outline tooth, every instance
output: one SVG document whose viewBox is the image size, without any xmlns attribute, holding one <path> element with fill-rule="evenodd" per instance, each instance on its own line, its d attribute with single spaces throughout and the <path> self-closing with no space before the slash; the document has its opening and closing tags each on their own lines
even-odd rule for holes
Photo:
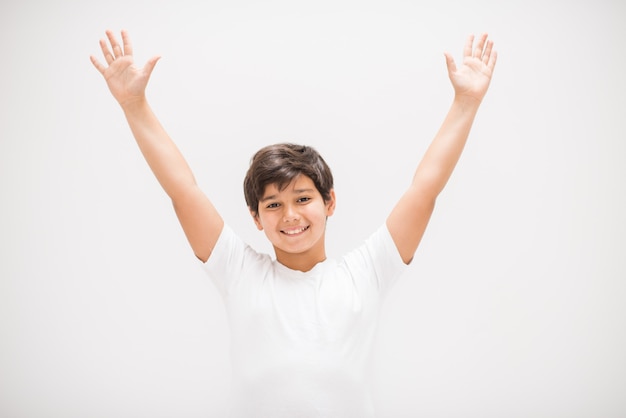
<svg viewBox="0 0 626 418">
<path fill-rule="evenodd" d="M 304 231 L 306 228 L 307 227 L 303 227 L 301 228 L 296 230 L 292 230 L 286 231 L 284 232 L 289 235 L 293 235 Z"/>
</svg>

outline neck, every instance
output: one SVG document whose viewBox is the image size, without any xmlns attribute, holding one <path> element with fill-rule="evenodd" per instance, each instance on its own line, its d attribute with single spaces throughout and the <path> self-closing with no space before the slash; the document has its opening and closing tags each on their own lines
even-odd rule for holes
<svg viewBox="0 0 626 418">
<path fill-rule="evenodd" d="M 317 251 L 313 252 L 311 251 L 303 253 L 287 253 L 275 247 L 276 258 L 279 263 L 292 270 L 307 272 L 313 269 L 317 264 L 326 260 L 325 250 Z"/>
</svg>

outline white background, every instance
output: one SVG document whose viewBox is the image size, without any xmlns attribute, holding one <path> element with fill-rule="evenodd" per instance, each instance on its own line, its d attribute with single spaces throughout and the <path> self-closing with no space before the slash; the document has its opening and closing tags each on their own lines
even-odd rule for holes
<svg viewBox="0 0 626 418">
<path fill-rule="evenodd" d="M 223 417 L 226 413 L 229 379 L 227 323 L 220 298 L 187 245 L 168 201 L 142 159 L 121 112 L 87 57 L 100 54 L 98 43 L 106 28 L 130 30 L 139 64 L 161 53 L 148 92 L 153 107 L 188 159 L 202 187 L 236 231 L 261 251 L 271 250 L 246 213 L 241 184 L 250 156 L 262 145 L 290 140 L 313 145 L 324 155 L 335 173 L 338 207 L 327 232 L 329 256 L 338 256 L 357 245 L 381 223 L 409 182 L 420 157 L 442 121 L 452 97 L 442 52 L 451 51 L 459 61 L 466 35 L 488 30 L 500 55 L 492 85 L 480 111 L 464 155 L 441 198 L 413 265 L 386 301 L 374 355 L 373 386 L 379 417 L 626 417 L 626 205 L 625 4 L 619 1 L 343 1 L 146 1 L 9 1 L 0 8 L 0 417 Z"/>
</svg>

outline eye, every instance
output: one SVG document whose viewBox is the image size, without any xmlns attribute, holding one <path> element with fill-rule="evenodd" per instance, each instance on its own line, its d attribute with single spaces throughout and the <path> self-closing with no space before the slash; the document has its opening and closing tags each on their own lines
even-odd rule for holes
<svg viewBox="0 0 626 418">
<path fill-rule="evenodd" d="M 306 203 L 310 201 L 312 199 L 309 197 L 301 197 L 296 201 L 299 203 Z"/>
<path fill-rule="evenodd" d="M 266 206 L 267 209 L 274 209 L 279 207 L 280 205 L 279 203 L 273 202 L 275 203 L 271 203 Z"/>
</svg>

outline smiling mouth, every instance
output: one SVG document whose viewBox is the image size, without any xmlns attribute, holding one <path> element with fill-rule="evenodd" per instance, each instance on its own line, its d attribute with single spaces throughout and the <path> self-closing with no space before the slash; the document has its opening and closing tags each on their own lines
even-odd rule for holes
<svg viewBox="0 0 626 418">
<path fill-rule="evenodd" d="M 311 227 L 309 226 L 305 226 L 303 227 L 286 230 L 281 230 L 281 231 L 283 234 L 291 236 L 299 234 L 309 229 Z"/>
</svg>

